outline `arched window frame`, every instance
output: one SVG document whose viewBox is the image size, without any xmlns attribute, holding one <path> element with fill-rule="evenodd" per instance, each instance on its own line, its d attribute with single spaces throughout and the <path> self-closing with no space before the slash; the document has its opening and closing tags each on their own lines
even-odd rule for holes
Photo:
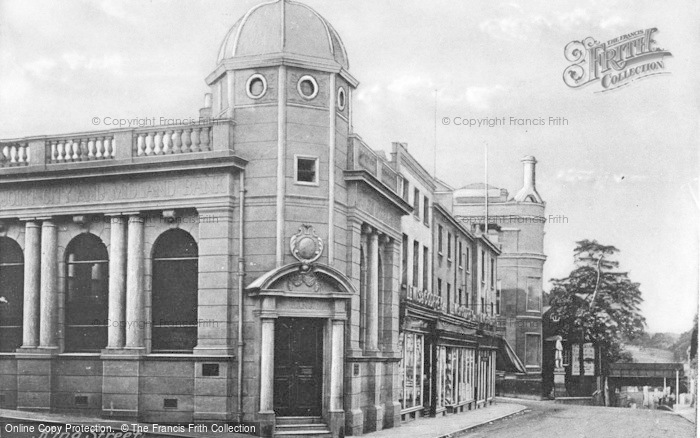
<svg viewBox="0 0 700 438">
<path fill-rule="evenodd" d="M 96 235 L 89 233 L 83 233 L 74 237 L 66 247 L 65 256 L 65 276 L 64 331 L 64 351 L 71 353 L 92 353 L 99 352 L 107 346 L 109 291 L 109 253 L 103 241 Z"/>
<path fill-rule="evenodd" d="M 197 242 L 189 232 L 176 228 L 164 232 L 155 241 L 152 252 L 151 334 L 151 349 L 153 353 L 176 354 L 191 354 L 196 346 L 198 337 L 198 273 L 199 255 Z M 171 244 L 170 248 L 164 247 Z"/>
<path fill-rule="evenodd" d="M 13 352 L 22 345 L 24 285 L 24 256 L 21 246 L 14 240 L 7 237 L 0 237 L 0 352 Z"/>
</svg>

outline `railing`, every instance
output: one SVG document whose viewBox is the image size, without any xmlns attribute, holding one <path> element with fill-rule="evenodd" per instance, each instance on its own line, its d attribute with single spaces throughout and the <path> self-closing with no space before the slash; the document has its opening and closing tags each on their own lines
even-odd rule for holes
<svg viewBox="0 0 700 438">
<path fill-rule="evenodd" d="M 114 135 L 107 135 L 72 137 L 49 140 L 46 141 L 46 160 L 47 164 L 114 159 L 116 147 Z"/>
<path fill-rule="evenodd" d="M 359 136 L 354 135 L 349 139 L 348 158 L 348 166 L 349 170 L 365 170 L 394 192 L 398 194 L 399 186 L 399 175 L 389 164 L 366 145 Z"/>
<path fill-rule="evenodd" d="M 170 127 L 166 129 L 152 129 L 140 131 L 136 134 L 136 141 L 133 146 L 134 148 L 133 152 L 135 156 L 152 156 L 201 152 L 211 151 L 211 125 L 207 126 L 196 125 L 195 126 Z"/>
<path fill-rule="evenodd" d="M 28 165 L 30 159 L 29 154 L 30 150 L 27 142 L 17 142 L 15 143 L 0 143 L 0 167 L 23 166 Z"/>
<path fill-rule="evenodd" d="M 186 125 L 173 125 L 131 129 L 120 129 L 74 134 L 33 137 L 14 140 L 0 141 L 0 169 L 22 167 L 27 167 L 27 171 L 53 168 L 57 165 L 90 162 L 130 160 L 148 157 L 218 151 L 230 151 L 234 149 L 231 143 L 233 125 L 230 120 Z M 6 172 L 17 173 L 15 169 Z"/>
</svg>

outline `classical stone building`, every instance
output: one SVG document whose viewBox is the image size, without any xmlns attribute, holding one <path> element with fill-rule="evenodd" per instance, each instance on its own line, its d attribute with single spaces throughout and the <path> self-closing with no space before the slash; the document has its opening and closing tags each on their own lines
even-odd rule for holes
<svg viewBox="0 0 700 438">
<path fill-rule="evenodd" d="M 211 88 L 200 123 L 29 137 L 0 142 L 0 408 L 68 413 L 154 422 L 246 422 L 266 436 L 313 431 L 330 436 L 356 435 L 397 425 L 417 408 L 432 415 L 484 405 L 492 399 L 496 341 L 491 317 L 498 308 L 494 278 L 499 249 L 486 236 L 474 233 L 456 221 L 450 209 L 431 202 L 434 183 L 408 154 L 389 161 L 366 145 L 352 129 L 352 95 L 359 82 L 350 74 L 346 50 L 331 24 L 302 3 L 282 0 L 257 5 L 234 24 L 222 43 L 215 68 L 205 81 Z M 407 270 L 407 252 L 418 239 L 418 266 Z"/>
</svg>

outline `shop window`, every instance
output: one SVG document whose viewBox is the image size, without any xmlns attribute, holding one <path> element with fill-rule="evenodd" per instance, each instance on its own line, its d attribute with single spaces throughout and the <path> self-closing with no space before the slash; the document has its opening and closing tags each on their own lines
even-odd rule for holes
<svg viewBox="0 0 700 438">
<path fill-rule="evenodd" d="M 85 233 L 77 236 L 68 245 L 66 251 L 66 277 L 65 320 L 65 352 L 98 352 L 107 346 L 108 290 L 109 265 L 108 254 L 106 247 L 100 238 L 93 234 Z"/>
<path fill-rule="evenodd" d="M 22 249 L 15 240 L 5 237 L 0 237 L 0 352 L 13 352 L 22 345 L 23 310 L 24 262 Z"/>
<path fill-rule="evenodd" d="M 308 185 L 318 185 L 318 158 L 314 157 L 309 157 L 295 156 L 295 180 L 297 184 Z"/>
<path fill-rule="evenodd" d="M 406 332 L 401 335 L 400 347 L 402 352 L 402 358 L 399 365 L 400 394 L 399 397 L 402 410 L 408 410 L 414 408 L 422 408 L 424 401 L 423 389 L 425 384 L 424 359 L 424 335 L 418 333 Z"/>
<path fill-rule="evenodd" d="M 198 273 L 198 247 L 191 234 L 179 229 L 172 229 L 162 234 L 155 242 L 153 252 L 152 307 L 152 351 L 163 353 L 191 353 L 197 342 Z"/>
</svg>

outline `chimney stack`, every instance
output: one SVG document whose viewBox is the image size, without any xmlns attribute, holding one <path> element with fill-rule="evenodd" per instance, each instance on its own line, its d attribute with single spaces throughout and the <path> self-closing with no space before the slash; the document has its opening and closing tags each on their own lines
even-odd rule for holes
<svg viewBox="0 0 700 438">
<path fill-rule="evenodd" d="M 535 188 L 536 174 L 535 166 L 537 162 L 534 156 L 525 156 L 521 161 L 523 162 L 524 183 L 523 187 Z"/>
<path fill-rule="evenodd" d="M 526 156 L 522 158 L 523 166 L 523 186 L 513 199 L 516 201 L 521 202 L 526 201 L 539 203 L 543 202 L 536 189 L 536 165 L 537 161 L 534 156 Z"/>
</svg>

